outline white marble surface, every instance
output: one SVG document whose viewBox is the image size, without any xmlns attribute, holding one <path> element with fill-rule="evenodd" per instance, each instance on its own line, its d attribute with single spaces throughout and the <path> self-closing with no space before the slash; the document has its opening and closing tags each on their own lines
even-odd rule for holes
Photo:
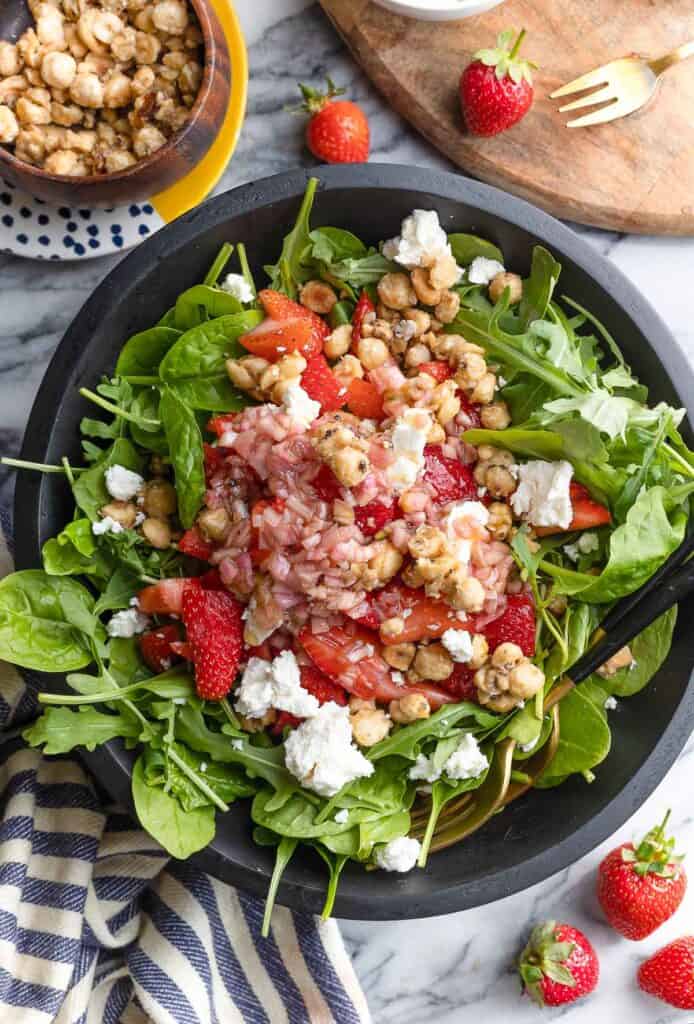
<svg viewBox="0 0 694 1024">
<path fill-rule="evenodd" d="M 571 1024 L 610 1024 L 619 1017 L 632 1024 L 691 1023 L 692 1015 L 673 1010 L 639 993 L 633 978 L 640 959 L 677 935 L 694 929 L 694 891 L 676 916 L 652 938 L 638 945 L 621 940 L 605 926 L 593 896 L 595 867 L 603 853 L 618 841 L 644 831 L 671 805 L 674 828 L 694 861 L 694 824 L 691 801 L 694 742 L 639 813 L 608 843 L 564 872 L 523 893 L 487 907 L 441 918 L 393 923 L 344 922 L 343 931 L 377 1024 L 469 1024 L 483 1017 L 497 1024 L 538 1020 L 538 1011 L 520 998 L 511 965 L 532 922 L 544 917 L 566 919 L 585 929 L 600 952 L 603 977 L 595 997 L 563 1012 L 544 1014 L 550 1020 L 560 1016 Z M 365 106 L 371 116 L 374 160 L 449 167 L 448 163 L 407 128 L 364 80 L 320 12 L 304 0 L 236 0 L 250 45 L 251 78 L 248 116 L 236 156 L 222 184 L 223 188 L 312 161 L 302 147 L 300 126 L 282 108 L 295 101 L 297 80 L 318 84 L 327 71 Z M 64 329 L 98 282 L 117 261 L 115 257 L 78 265 L 41 265 L 3 256 L 0 262 L 0 448 L 6 453 L 17 451 L 30 405 L 49 358 Z M 672 240 L 619 235 L 581 228 L 581 232 L 633 280 L 657 308 L 690 358 L 694 361 L 694 324 L 690 308 L 694 267 L 694 240 Z M 3 477 L 1 496 L 7 501 L 11 484 Z"/>
</svg>

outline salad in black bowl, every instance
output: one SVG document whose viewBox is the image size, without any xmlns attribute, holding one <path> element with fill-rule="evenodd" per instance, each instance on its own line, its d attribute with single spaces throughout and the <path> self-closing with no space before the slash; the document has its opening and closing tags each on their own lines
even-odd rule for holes
<svg viewBox="0 0 694 1024">
<path fill-rule="evenodd" d="M 694 482 L 694 457 L 678 431 L 685 410 L 649 401 L 614 340 L 592 311 L 560 291 L 561 266 L 545 247 L 534 247 L 529 275 L 520 278 L 497 245 L 473 234 L 443 231 L 436 209 L 414 209 L 403 221 L 399 234 L 370 247 L 349 230 L 309 223 L 317 182 L 312 180 L 275 263 L 253 276 L 242 240 L 224 246 L 202 283 L 191 282 L 160 321 L 125 341 L 112 374 L 80 392 L 96 409 L 81 421 L 82 458 L 36 468 L 65 475 L 74 496 L 74 517 L 43 546 L 43 570 L 23 570 L 0 582 L 0 656 L 30 669 L 65 673 L 71 693 L 43 693 L 44 713 L 25 735 L 49 754 L 121 740 L 136 752 L 131 796 L 142 825 L 175 857 L 187 857 L 212 842 L 218 818 L 235 800 L 246 800 L 256 844 L 276 848 L 268 915 L 282 874 L 299 847 L 312 847 L 328 865 L 325 913 L 331 912 L 341 872 L 349 861 L 390 873 L 425 869 L 429 850 L 450 844 L 452 823 L 493 777 L 501 756 L 513 759 L 507 784 L 549 789 L 577 775 L 590 784 L 610 749 L 609 710 L 647 685 L 668 654 L 676 615 L 670 611 L 551 710 L 564 671 L 587 649 L 606 607 L 643 585 L 685 537 Z"/>
</svg>

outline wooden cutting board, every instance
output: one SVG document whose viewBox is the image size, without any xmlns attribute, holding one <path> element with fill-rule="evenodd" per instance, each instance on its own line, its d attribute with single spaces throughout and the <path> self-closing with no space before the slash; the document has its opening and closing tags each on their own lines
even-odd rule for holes
<svg viewBox="0 0 694 1024">
<path fill-rule="evenodd" d="M 395 109 L 467 173 L 531 201 L 559 217 L 618 231 L 681 235 L 694 235 L 694 58 L 668 71 L 653 102 L 645 109 L 625 119 L 589 129 L 566 129 L 564 116 L 547 96 L 558 86 L 607 61 L 634 51 L 656 57 L 694 38 L 694 0 L 510 0 L 486 14 L 458 22 L 436 23 L 418 21 L 389 13 L 368 0 L 320 0 L 323 7 L 372 81 Z M 535 104 L 525 119 L 511 130 L 491 139 L 475 139 L 462 133 L 457 93 L 459 75 L 477 49 L 492 45 L 497 33 L 510 26 L 525 27 L 529 33 L 522 52 L 541 67 L 535 74 Z"/>
</svg>

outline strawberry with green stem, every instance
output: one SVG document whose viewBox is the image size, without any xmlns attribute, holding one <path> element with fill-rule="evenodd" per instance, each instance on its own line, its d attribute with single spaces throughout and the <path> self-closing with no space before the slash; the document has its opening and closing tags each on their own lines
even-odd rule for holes
<svg viewBox="0 0 694 1024">
<path fill-rule="evenodd" d="M 524 117 L 532 105 L 534 94 L 531 70 L 537 68 L 535 64 L 518 56 L 520 48 L 526 33 L 524 28 L 513 42 L 514 30 L 508 30 L 498 35 L 496 48 L 481 50 L 474 54 L 472 63 L 464 70 L 460 80 L 460 99 L 464 121 L 469 134 L 484 137 L 493 136 L 513 126 Z"/>
<path fill-rule="evenodd" d="M 540 1006 L 557 1006 L 571 1003 L 589 994 L 596 987 L 599 976 L 599 963 L 595 951 L 586 936 L 579 930 L 568 924 L 559 924 L 550 920 L 537 925 L 533 930 L 529 940 L 520 957 L 519 972 L 525 992 Z"/>
<path fill-rule="evenodd" d="M 363 110 L 352 101 L 336 99 L 346 91 L 337 87 L 329 76 L 327 82 L 328 88 L 327 93 L 322 93 L 312 87 L 300 84 L 304 102 L 299 109 L 311 115 L 306 128 L 306 141 L 309 149 L 318 159 L 328 163 L 355 163 L 368 161 L 370 146 L 370 132 L 368 120 Z"/>
</svg>

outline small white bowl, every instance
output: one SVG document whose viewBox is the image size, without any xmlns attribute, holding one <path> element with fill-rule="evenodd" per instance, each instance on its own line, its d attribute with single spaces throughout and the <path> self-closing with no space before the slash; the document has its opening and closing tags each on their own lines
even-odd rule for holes
<svg viewBox="0 0 694 1024">
<path fill-rule="evenodd" d="M 489 10 L 503 2 L 503 0 L 373 0 L 380 6 L 394 13 L 404 16 L 422 20 L 433 21 L 457 20 L 473 16 Z"/>
</svg>

